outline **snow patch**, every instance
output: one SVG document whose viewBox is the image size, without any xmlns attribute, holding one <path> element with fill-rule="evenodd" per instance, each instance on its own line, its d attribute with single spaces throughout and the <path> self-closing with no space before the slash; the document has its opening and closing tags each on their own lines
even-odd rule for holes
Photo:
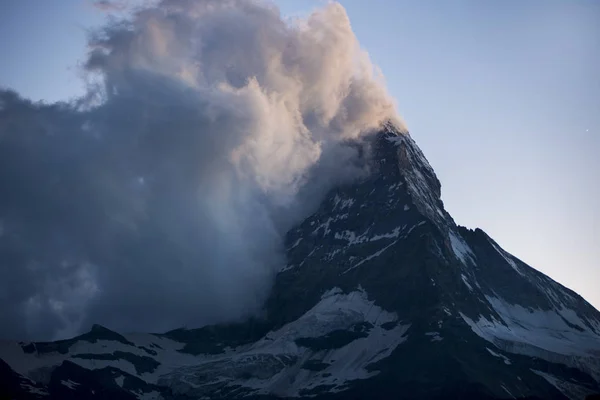
<svg viewBox="0 0 600 400">
<path fill-rule="evenodd" d="M 396 227 L 390 232 L 381 234 L 377 234 L 370 237 L 368 235 L 373 225 L 372 223 L 362 234 L 358 235 L 353 231 L 345 230 L 341 232 L 336 232 L 333 237 L 337 240 L 343 240 L 347 242 L 347 246 L 351 246 L 368 242 L 372 242 L 387 239 L 394 239 L 399 238 L 406 228 L 406 225 Z M 425 221 L 423 221 L 418 224 L 410 228 L 408 232 L 401 237 L 405 238 L 411 233 L 413 229 L 425 223 Z"/>
<path fill-rule="evenodd" d="M 384 253 L 387 249 L 391 247 L 397 243 L 397 240 L 391 243 L 380 250 L 373 254 L 368 256 L 353 266 L 349 268 L 342 272 L 342 275 L 347 273 L 352 270 L 358 267 L 364 263 L 369 261 L 379 256 Z"/>
<path fill-rule="evenodd" d="M 425 335 L 431 337 L 431 341 L 433 342 L 442 341 L 443 339 L 439 334 L 439 332 L 426 332 Z"/>
<path fill-rule="evenodd" d="M 340 209 L 341 207 L 341 210 L 352 207 L 355 202 L 355 199 L 351 198 L 349 199 L 343 200 Z"/>
<path fill-rule="evenodd" d="M 75 357 L 76 358 L 69 358 L 69 360 L 78 365 L 89 370 L 100 369 L 107 367 L 111 367 L 116 368 L 122 371 L 134 376 L 138 375 L 134 364 L 129 361 L 121 359 L 112 360 L 90 359 L 83 359 Z M 106 351 L 105 349 L 104 353 L 111 353 L 111 351 Z"/>
<path fill-rule="evenodd" d="M 407 238 L 412 232 L 412 231 L 420 226 L 424 225 L 426 222 L 427 221 L 422 221 L 417 224 L 411 227 L 402 237 L 403 238 Z"/>
<path fill-rule="evenodd" d="M 303 260 L 299 265 L 299 267 L 302 267 L 308 258 L 310 258 L 314 253 L 317 249 L 316 246 Z"/>
<path fill-rule="evenodd" d="M 294 242 L 294 243 L 288 250 L 294 249 L 294 248 L 298 246 L 303 239 L 304 238 L 300 238 L 298 239 Z"/>
<path fill-rule="evenodd" d="M 505 356 L 495 352 L 492 350 L 486 347 L 486 350 L 492 355 L 496 357 L 501 358 L 503 359 L 505 364 L 510 365 L 511 365 L 511 361 Z"/>
<path fill-rule="evenodd" d="M 339 210 L 344 210 L 344 209 L 352 207 L 355 202 L 355 199 L 351 198 L 347 199 L 343 199 L 337 194 L 336 194 L 333 200 L 333 211 L 337 210 L 339 205 Z"/>
<path fill-rule="evenodd" d="M 450 243 L 453 251 L 457 257 L 464 265 L 468 265 L 468 262 L 474 263 L 474 255 L 472 251 L 463 239 L 458 235 L 452 231 L 449 232 Z"/>
<path fill-rule="evenodd" d="M 48 391 L 42 388 L 36 387 L 31 384 L 27 382 L 24 382 L 20 384 L 21 388 L 32 394 L 40 395 L 45 396 L 49 395 Z"/>
<path fill-rule="evenodd" d="M 511 398 L 516 399 L 516 397 L 507 389 L 505 385 L 501 385 L 501 388 L 511 396 Z"/>
<path fill-rule="evenodd" d="M 281 397 L 300 396 L 301 391 L 315 388 L 321 385 L 331 385 L 330 392 L 338 392 L 344 390 L 348 381 L 369 378 L 379 373 L 368 366 L 390 355 L 395 348 L 406 340 L 405 334 L 410 325 L 399 324 L 397 314 L 385 311 L 369 300 L 367 294 L 361 287 L 350 293 L 344 294 L 340 288 L 335 287 L 325 292 L 317 304 L 298 319 L 285 325 L 276 331 L 271 332 L 254 344 L 237 349 L 230 353 L 200 360 L 194 366 L 177 369 L 162 377 L 163 381 L 172 382 L 174 388 L 184 388 L 189 395 L 207 385 L 234 385 L 256 390 L 256 394 L 274 394 Z M 368 322 L 368 331 L 340 348 L 313 349 L 297 343 L 298 339 L 316 338 L 320 340 L 331 332 L 352 331 L 353 327 Z M 320 372 L 301 367 L 308 362 L 315 362 L 321 366 Z M 252 377 L 247 379 L 238 378 L 244 371 L 251 371 Z M 383 324 L 395 322 L 395 326 L 383 328 Z"/>
<path fill-rule="evenodd" d="M 490 245 L 491 244 L 498 254 L 500 254 L 505 261 L 520 275 L 522 276 L 526 276 L 512 259 L 510 254 L 507 253 L 497 246 L 493 241 L 489 240 Z"/>
<path fill-rule="evenodd" d="M 395 191 L 399 189 L 403 184 L 402 182 L 396 182 L 388 187 L 388 191 Z"/>
<path fill-rule="evenodd" d="M 536 348 L 567 355 L 588 355 L 591 350 L 600 350 L 600 337 L 587 330 L 579 331 L 567 325 L 557 312 L 536 309 L 530 310 L 518 305 L 511 305 L 500 299 L 486 295 L 486 298 L 494 310 L 499 314 L 501 321 L 496 320 L 493 316 L 490 320 L 481 315 L 478 320 L 474 321 L 461 313 L 464 320 L 469 324 L 473 331 L 481 337 L 493 343 L 498 339 L 514 343 L 526 344 Z M 513 350 L 519 350 L 518 346 Z"/>
<path fill-rule="evenodd" d="M 569 398 L 573 400 L 577 400 L 585 398 L 590 394 L 595 393 L 587 388 L 581 386 L 574 383 L 568 382 L 561 380 L 550 374 L 537 370 L 529 369 L 534 373 L 542 377 L 549 383 L 560 391 L 564 395 Z"/>
<path fill-rule="evenodd" d="M 343 294 L 343 292 L 340 288 L 336 287 L 333 288 L 327 291 L 321 296 L 321 300 L 322 300 L 335 295 Z"/>
<path fill-rule="evenodd" d="M 297 267 L 302 267 L 305 263 L 315 252 L 317 250 L 321 248 L 320 246 L 313 248 L 304 258 Z M 287 264 L 282 267 L 279 271 L 279 273 L 287 271 L 295 268 L 297 266 L 294 264 Z"/>
<path fill-rule="evenodd" d="M 20 386 L 26 390 L 30 393 L 44 396 L 49 395 L 49 391 L 48 393 L 45 389 L 38 388 L 34 386 L 25 384 Z"/>
<path fill-rule="evenodd" d="M 319 230 L 323 229 L 323 233 L 322 236 L 324 237 L 328 235 L 331 231 L 329 227 L 330 223 L 334 221 L 334 218 L 330 217 L 327 220 L 319 225 L 313 230 L 312 235 L 317 235 L 319 231 Z"/>
<path fill-rule="evenodd" d="M 298 337 L 318 337 L 334 330 L 346 329 L 359 322 L 364 321 L 381 324 L 397 320 L 397 315 L 393 313 L 388 313 L 368 300 L 366 292 L 359 287 L 360 290 L 345 294 L 337 287 L 323 293 L 320 302 L 298 319 L 269 334 L 269 338 L 276 340 L 284 338 L 288 341 Z M 256 345 L 260 347 L 260 342 Z"/>
<path fill-rule="evenodd" d="M 404 140 L 405 139 L 401 136 L 386 136 L 386 139 L 390 142 L 397 146 L 399 146 Z"/>
<path fill-rule="evenodd" d="M 338 205 L 341 201 L 341 197 L 337 194 L 334 196 L 333 203 L 333 210 L 335 211 Z"/>
<path fill-rule="evenodd" d="M 392 232 L 379 235 L 376 235 L 370 238 L 369 241 L 375 241 L 383 239 L 393 238 L 397 238 L 400 234 L 401 230 L 402 230 L 407 226 L 405 225 L 401 227 L 396 227 Z"/>
<path fill-rule="evenodd" d="M 70 388 L 71 389 L 75 390 L 77 386 L 80 386 L 80 384 L 71 380 L 61 380 L 61 384 Z"/>
<path fill-rule="evenodd" d="M 158 400 L 163 399 L 163 398 L 160 393 L 156 391 L 146 392 L 140 390 L 134 393 L 139 400 Z"/>
<path fill-rule="evenodd" d="M 463 274 L 461 274 L 462 281 L 463 281 L 466 286 L 467 286 L 470 291 L 473 291 L 473 289 L 469 282 L 468 281 L 465 275 Z"/>
<path fill-rule="evenodd" d="M 330 261 L 343 251 L 342 249 L 334 249 L 336 250 L 326 253 L 324 260 L 326 260 Z"/>
<path fill-rule="evenodd" d="M 348 242 L 347 245 L 350 246 L 366 242 L 368 239 L 366 235 L 369 232 L 370 228 L 367 228 L 366 232 L 358 236 L 357 236 L 355 232 L 347 230 L 343 231 L 340 233 L 335 232 L 334 237 L 337 240 L 344 240 Z"/>
<path fill-rule="evenodd" d="M 280 272 L 284 272 L 292 269 L 296 266 L 293 264 L 287 264 L 283 266 L 279 271 Z"/>
<path fill-rule="evenodd" d="M 588 329 L 572 310 L 565 310 L 557 311 L 553 310 L 527 309 L 519 305 L 512 305 L 501 299 L 494 297 L 486 296 L 487 301 L 500 318 L 499 320 L 492 316 L 487 318 L 481 315 L 475 320 L 471 319 L 462 313 L 460 315 L 476 334 L 502 350 L 507 352 L 540 358 L 548 361 L 561 363 L 581 369 L 600 380 L 600 336 Z M 569 316 L 569 324 L 564 320 L 563 313 Z M 575 324 L 579 329 L 574 328 Z"/>
</svg>

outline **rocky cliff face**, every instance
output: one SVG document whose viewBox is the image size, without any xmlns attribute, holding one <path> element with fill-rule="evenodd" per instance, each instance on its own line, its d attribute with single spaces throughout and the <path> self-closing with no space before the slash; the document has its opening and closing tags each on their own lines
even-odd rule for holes
<svg viewBox="0 0 600 400">
<path fill-rule="evenodd" d="M 7 398 L 72 398 L 151 399 L 316 397 L 321 398 L 462 398 L 499 398 L 579 399 L 600 391 L 600 313 L 574 293 L 509 254 L 480 229 L 470 230 L 457 226 L 440 200 L 440 184 L 429 164 L 410 136 L 387 126 L 372 139 L 370 157 L 373 173 L 364 180 L 335 188 L 316 212 L 287 234 L 288 263 L 279 272 L 263 318 L 232 325 L 212 326 L 194 330 L 181 329 L 162 334 L 119 334 L 98 326 L 85 335 L 69 340 L 50 343 L 0 343 L 1 392 Z"/>
</svg>

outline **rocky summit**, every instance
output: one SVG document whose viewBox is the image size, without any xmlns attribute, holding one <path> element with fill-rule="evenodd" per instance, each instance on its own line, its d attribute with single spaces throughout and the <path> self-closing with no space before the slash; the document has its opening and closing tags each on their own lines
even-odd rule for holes
<svg viewBox="0 0 600 400">
<path fill-rule="evenodd" d="M 591 399 L 600 393 L 600 313 L 578 295 L 517 259 L 481 230 L 458 227 L 441 202 L 441 186 L 431 166 L 408 133 L 400 133 L 389 124 L 371 138 L 363 155 L 372 173 L 359 181 L 343 185 L 330 192 L 317 211 L 289 232 L 286 239 L 287 263 L 278 274 L 263 316 L 242 323 L 176 330 L 161 334 L 121 334 L 97 325 L 88 333 L 68 340 L 40 343 L 0 342 L 0 399 L 264 399 L 287 398 L 344 399 Z"/>
</svg>

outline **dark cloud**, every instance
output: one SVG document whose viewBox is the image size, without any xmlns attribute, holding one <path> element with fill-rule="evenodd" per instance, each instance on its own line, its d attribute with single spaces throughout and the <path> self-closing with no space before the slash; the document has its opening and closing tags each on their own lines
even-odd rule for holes
<svg viewBox="0 0 600 400">
<path fill-rule="evenodd" d="M 364 52 L 360 49 L 343 8 L 335 2 L 301 20 L 286 23 L 273 6 L 250 0 L 170 0 L 136 11 L 127 21 L 113 22 L 93 37 L 86 69 L 103 83 L 76 104 L 34 104 L 9 91 L 0 91 L 0 265 L 1 335 L 7 337 L 45 339 L 73 335 L 97 322 L 122 331 L 162 331 L 184 325 L 193 326 L 239 318 L 257 311 L 267 295 L 273 274 L 284 263 L 281 239 L 290 226 L 309 211 L 331 186 L 356 175 L 362 168 L 353 164 L 357 151 L 343 143 L 377 127 L 385 119 L 394 118 L 394 108 Z"/>
</svg>

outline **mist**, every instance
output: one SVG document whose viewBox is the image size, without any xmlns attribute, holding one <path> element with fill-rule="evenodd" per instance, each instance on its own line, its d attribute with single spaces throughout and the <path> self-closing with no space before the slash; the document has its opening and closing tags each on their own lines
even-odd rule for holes
<svg viewBox="0 0 600 400">
<path fill-rule="evenodd" d="M 9 90 L 0 90 L 0 276 L 0 337 L 24 340 L 47 340 L 74 336 L 97 323 L 122 332 L 160 332 L 184 326 L 191 327 L 240 319 L 258 312 L 269 293 L 274 275 L 285 263 L 284 234 L 311 211 L 331 188 L 367 172 L 356 163 L 356 147 L 346 145 L 349 140 L 359 140 L 390 119 L 399 122 L 382 78 L 359 45 L 342 5 L 333 2 L 303 18 L 287 19 L 270 3 L 247 0 L 167 0 L 132 10 L 127 16 L 113 19 L 89 36 L 89 51 L 83 71 L 89 86 L 85 96 L 69 102 L 50 104 L 32 102 Z M 102 1 L 103 8 L 110 9 L 110 2 Z"/>
</svg>

